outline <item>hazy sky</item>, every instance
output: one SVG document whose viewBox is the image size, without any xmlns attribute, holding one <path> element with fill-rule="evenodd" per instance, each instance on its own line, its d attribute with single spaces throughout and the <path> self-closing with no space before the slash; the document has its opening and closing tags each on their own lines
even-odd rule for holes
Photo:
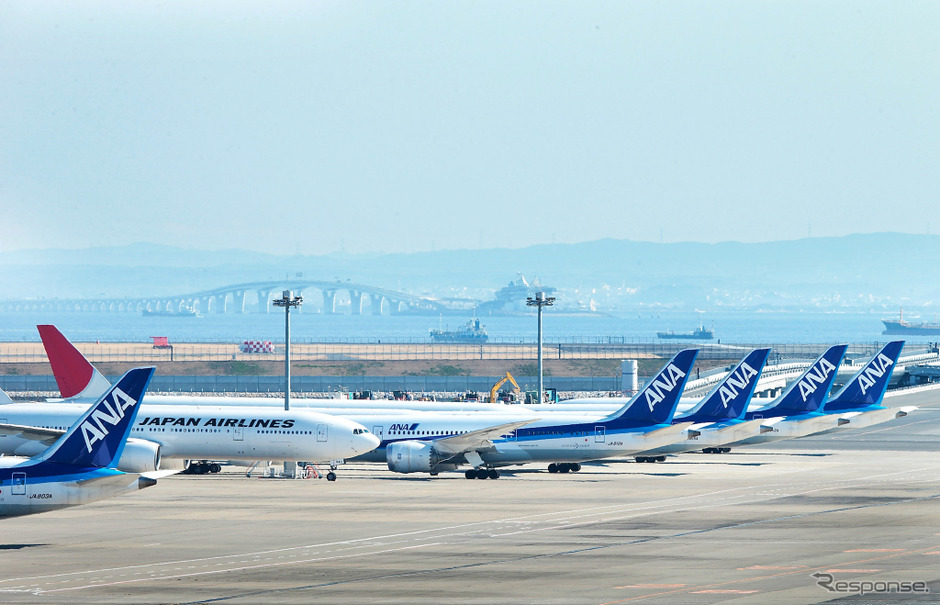
<svg viewBox="0 0 940 605">
<path fill-rule="evenodd" d="M 152 241 L 197 248 L 239 248 L 295 253 L 404 252 L 586 241 L 607 237 L 655 241 L 760 241 L 878 231 L 928 232 L 940 198 L 940 2 L 806 1 L 350 2 L 0 1 L 0 251 Z"/>
</svg>

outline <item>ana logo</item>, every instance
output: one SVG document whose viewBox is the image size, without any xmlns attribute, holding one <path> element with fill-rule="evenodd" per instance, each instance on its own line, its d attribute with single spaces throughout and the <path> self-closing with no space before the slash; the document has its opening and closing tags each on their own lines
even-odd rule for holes
<svg viewBox="0 0 940 605">
<path fill-rule="evenodd" d="M 799 383 L 799 387 L 802 398 L 804 402 L 817 390 L 818 386 L 826 382 L 828 377 L 836 368 L 831 362 L 823 358 L 808 371 L 805 376 Z"/>
<path fill-rule="evenodd" d="M 651 412 L 655 405 L 664 400 L 666 394 L 671 393 L 680 380 L 687 375 L 677 368 L 674 364 L 670 364 L 645 390 L 646 401 Z"/>
<path fill-rule="evenodd" d="M 871 361 L 859 377 L 859 385 L 862 395 L 865 395 L 868 389 L 875 385 L 878 379 L 884 376 L 888 367 L 893 365 L 893 361 L 883 354 L 879 354 L 879 356 Z"/>
<path fill-rule="evenodd" d="M 742 389 L 748 387 L 751 378 L 757 375 L 757 371 L 744 362 L 723 384 L 719 392 L 721 396 L 723 408 L 727 409 L 729 403 L 737 397 Z"/>
<path fill-rule="evenodd" d="M 390 427 L 390 432 L 405 432 L 414 431 L 419 424 L 420 423 L 415 423 L 411 424 L 392 424 Z"/>
<path fill-rule="evenodd" d="M 118 388 L 114 388 L 111 395 L 111 403 L 106 398 L 99 405 L 83 423 L 80 427 L 86 444 L 87 451 L 91 453 L 93 444 L 104 439 L 109 433 L 109 427 L 105 425 L 116 426 L 125 417 L 125 410 L 136 405 L 137 401 L 127 395 Z"/>
</svg>

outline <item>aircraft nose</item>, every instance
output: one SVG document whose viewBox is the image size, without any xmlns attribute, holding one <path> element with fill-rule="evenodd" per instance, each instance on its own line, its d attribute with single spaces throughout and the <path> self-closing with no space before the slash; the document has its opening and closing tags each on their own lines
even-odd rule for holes
<svg viewBox="0 0 940 605">
<path fill-rule="evenodd" d="M 360 440 L 363 446 L 361 451 L 358 453 L 365 453 L 373 450 L 377 448 L 380 444 L 380 439 L 375 435 L 371 433 L 365 433 L 359 436 L 362 438 Z"/>
</svg>

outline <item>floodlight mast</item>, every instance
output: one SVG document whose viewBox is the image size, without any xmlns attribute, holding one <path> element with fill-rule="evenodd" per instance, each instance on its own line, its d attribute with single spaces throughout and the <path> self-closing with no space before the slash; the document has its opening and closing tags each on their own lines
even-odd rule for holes
<svg viewBox="0 0 940 605">
<path fill-rule="evenodd" d="M 546 306 L 552 306 L 556 297 L 545 297 L 544 292 L 538 291 L 535 297 L 527 297 L 526 306 L 536 306 L 538 318 L 538 345 L 537 349 L 538 359 L 538 403 L 542 403 L 544 398 L 543 379 L 543 354 L 542 350 L 543 346 L 542 327 L 542 308 Z"/>
<path fill-rule="evenodd" d="M 277 307 L 285 307 L 285 383 L 284 406 L 285 412 L 290 409 L 291 376 L 290 369 L 290 311 L 291 307 L 300 307 L 303 301 L 302 296 L 293 296 L 292 290 L 285 290 L 282 294 L 282 298 L 273 300 L 273 305 Z"/>
</svg>

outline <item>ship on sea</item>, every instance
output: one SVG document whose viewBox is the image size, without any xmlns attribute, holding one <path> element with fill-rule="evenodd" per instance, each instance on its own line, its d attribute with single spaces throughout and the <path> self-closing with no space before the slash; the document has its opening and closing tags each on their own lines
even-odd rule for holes
<svg viewBox="0 0 940 605">
<path fill-rule="evenodd" d="M 531 283 L 519 272 L 519 279 L 511 282 L 506 286 L 497 291 L 493 300 L 486 301 L 476 306 L 476 313 L 483 315 L 503 315 L 526 314 L 530 312 L 526 305 L 527 298 L 533 296 L 540 291 L 546 296 L 554 296 L 556 288 L 544 286 L 540 284 L 537 277 Z"/>
<path fill-rule="evenodd" d="M 469 321 L 462 327 L 453 331 L 441 329 L 431 329 L 429 334 L 432 342 L 439 343 L 484 343 L 488 340 L 488 336 L 479 319 L 474 318 Z"/>
<path fill-rule="evenodd" d="M 882 321 L 885 326 L 883 334 L 888 335 L 895 334 L 918 335 L 940 335 L 940 323 L 934 322 L 924 322 L 914 323 L 903 320 L 903 307 L 900 311 L 898 319 L 883 319 Z"/>
<path fill-rule="evenodd" d="M 714 337 L 714 330 L 706 328 L 701 324 L 694 332 L 674 332 L 670 330 L 663 332 L 656 332 L 659 339 L 707 340 L 712 340 Z"/>
</svg>

